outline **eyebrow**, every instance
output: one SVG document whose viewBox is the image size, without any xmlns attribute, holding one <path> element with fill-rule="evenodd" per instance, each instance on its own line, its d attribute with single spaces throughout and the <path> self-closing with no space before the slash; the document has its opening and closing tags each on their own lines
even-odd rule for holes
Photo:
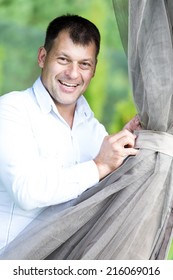
<svg viewBox="0 0 173 280">
<path fill-rule="evenodd" d="M 80 61 L 85 62 L 89 62 L 93 64 L 94 64 L 94 61 L 92 59 L 88 58 L 89 59 L 83 59 Z"/>
<path fill-rule="evenodd" d="M 85 58 L 78 61 L 86 62 L 89 62 L 93 64 L 96 62 L 91 59 L 93 58 Z M 57 56 L 61 55 L 69 59 L 71 59 L 70 55 L 67 54 L 63 52 L 59 53 L 54 54 Z"/>
</svg>

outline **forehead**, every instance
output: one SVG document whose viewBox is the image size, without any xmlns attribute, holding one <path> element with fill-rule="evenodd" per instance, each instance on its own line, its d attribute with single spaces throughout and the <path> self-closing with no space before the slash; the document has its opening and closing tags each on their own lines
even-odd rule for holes
<svg viewBox="0 0 173 280">
<path fill-rule="evenodd" d="M 94 42 L 91 42 L 87 45 L 78 44 L 73 42 L 69 35 L 68 31 L 61 31 L 58 35 L 56 39 L 55 39 L 51 49 L 51 52 L 57 53 L 58 54 L 63 53 L 69 56 L 76 56 L 83 57 L 83 59 L 87 59 L 87 57 L 91 59 L 95 59 L 96 57 L 96 47 Z"/>
</svg>

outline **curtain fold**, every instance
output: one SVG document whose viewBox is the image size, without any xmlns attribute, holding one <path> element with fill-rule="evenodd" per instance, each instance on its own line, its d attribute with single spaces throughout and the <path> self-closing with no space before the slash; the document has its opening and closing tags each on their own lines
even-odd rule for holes
<svg viewBox="0 0 173 280">
<path fill-rule="evenodd" d="M 119 169 L 108 176 L 95 186 L 85 192 L 78 198 L 65 204 L 49 207 L 14 240 L 9 245 L 1 254 L 1 259 L 131 259 L 154 259 L 165 258 L 172 229 L 172 216 L 173 180 L 172 176 L 173 172 L 172 150 L 169 154 L 173 140 L 173 60 L 172 37 L 172 23 L 173 5 L 171 1 L 157 0 L 157 6 L 155 0 L 113 0 L 114 7 L 123 44 L 128 57 L 129 76 L 132 86 L 134 101 L 140 117 L 143 129 L 138 135 L 137 145 L 140 151 L 137 156 L 128 158 Z M 170 148 L 167 147 L 167 141 L 159 142 L 157 136 L 162 132 L 170 138 Z M 152 142 L 152 149 L 150 145 L 146 146 L 146 139 L 142 139 L 144 131 L 147 135 L 148 143 Z M 163 144 L 161 150 L 158 142 Z M 169 151 L 166 154 L 164 148 Z"/>
</svg>

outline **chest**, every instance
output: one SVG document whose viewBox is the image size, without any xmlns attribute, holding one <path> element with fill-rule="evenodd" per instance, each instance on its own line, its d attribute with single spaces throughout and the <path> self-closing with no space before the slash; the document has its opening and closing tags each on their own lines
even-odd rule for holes
<svg viewBox="0 0 173 280">
<path fill-rule="evenodd" d="M 66 124 L 57 117 L 51 114 L 47 115 L 42 114 L 38 114 L 38 116 L 33 119 L 31 117 L 31 124 L 33 136 L 37 146 L 38 150 L 40 156 L 46 158 L 57 158 L 63 167 L 68 167 L 78 163 L 93 159 L 97 155 L 100 144 L 99 143 L 100 141 L 97 136 L 98 135 L 94 135 L 92 128 L 92 124 L 85 123 L 81 123 L 73 129 L 72 129 Z"/>
</svg>

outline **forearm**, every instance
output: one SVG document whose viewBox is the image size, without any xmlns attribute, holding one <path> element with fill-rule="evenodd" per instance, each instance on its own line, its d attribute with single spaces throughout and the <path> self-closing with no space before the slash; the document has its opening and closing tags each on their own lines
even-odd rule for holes
<svg viewBox="0 0 173 280">
<path fill-rule="evenodd" d="M 60 167 L 57 160 L 51 160 L 46 159 L 44 160 L 40 160 L 26 164 L 22 166 L 8 167 L 6 164 L 1 171 L 1 180 L 6 189 L 10 193 L 12 198 L 19 207 L 25 210 L 29 210 L 42 207 L 58 204 L 75 198 L 79 195 L 84 191 L 92 186 L 98 182 L 99 178 L 97 168 L 93 161 L 89 161 L 84 163 L 78 164 L 69 168 L 64 168 Z"/>
</svg>

